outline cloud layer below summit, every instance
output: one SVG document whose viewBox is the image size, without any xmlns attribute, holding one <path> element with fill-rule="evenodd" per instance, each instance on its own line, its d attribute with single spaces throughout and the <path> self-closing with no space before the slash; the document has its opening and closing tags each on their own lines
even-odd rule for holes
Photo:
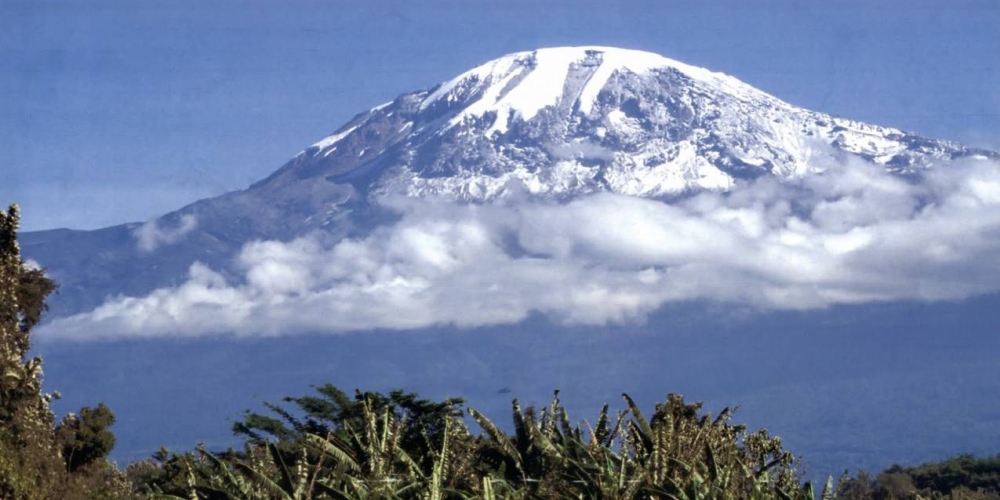
<svg viewBox="0 0 1000 500">
<path fill-rule="evenodd" d="M 239 282 L 232 282 L 203 264 L 192 265 L 185 283 L 140 297 L 114 297 L 91 312 L 56 320 L 43 328 L 42 336 L 67 338 L 226 335 L 244 336 L 418 328 L 439 325 L 465 327 L 517 323 L 535 311 L 566 325 L 595 325 L 637 322 L 667 303 L 701 300 L 766 310 L 813 309 L 835 305 L 901 300 L 952 301 L 1000 290 L 1000 165 L 992 161 L 968 160 L 935 167 L 919 180 L 907 180 L 887 174 L 880 167 L 858 161 L 824 166 L 825 172 L 790 181 L 767 178 L 740 184 L 728 193 L 704 193 L 671 203 L 611 194 L 596 194 L 560 204 L 521 199 L 476 206 L 424 199 L 383 199 L 402 216 L 395 224 L 377 228 L 364 238 L 333 241 L 318 233 L 287 242 L 260 241 L 247 244 L 238 256 Z"/>
</svg>

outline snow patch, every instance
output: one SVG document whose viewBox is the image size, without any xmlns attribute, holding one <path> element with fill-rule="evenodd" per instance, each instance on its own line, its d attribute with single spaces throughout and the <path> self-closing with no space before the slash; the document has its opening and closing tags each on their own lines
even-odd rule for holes
<svg viewBox="0 0 1000 500">
<path fill-rule="evenodd" d="M 319 148 L 321 150 L 325 149 L 335 144 L 343 139 L 357 129 L 357 126 L 353 126 L 344 131 L 327 137 L 312 145 L 311 147 L 315 148 Z"/>
</svg>

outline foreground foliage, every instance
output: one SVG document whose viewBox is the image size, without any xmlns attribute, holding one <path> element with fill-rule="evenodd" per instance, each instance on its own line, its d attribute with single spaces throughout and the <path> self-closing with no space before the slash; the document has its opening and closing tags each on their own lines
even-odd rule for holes
<svg viewBox="0 0 1000 500">
<path fill-rule="evenodd" d="M 21 257 L 17 241 L 19 214 L 15 205 L 6 212 L 0 212 L 0 499 L 9 500 L 100 498 L 128 498 L 132 490 L 122 473 L 104 459 L 114 445 L 114 438 L 107 429 L 114 421 L 114 416 L 106 406 L 100 405 L 95 409 L 83 408 L 79 417 L 69 414 L 57 428 L 50 407 L 53 395 L 43 393 L 41 388 L 42 360 L 37 357 L 29 358 L 31 329 L 37 324 L 46 308 L 44 299 L 57 288 L 40 269 L 29 268 Z"/>
<path fill-rule="evenodd" d="M 1000 455 L 990 458 L 978 458 L 968 455 L 964 455 L 940 462 L 913 467 L 892 466 L 875 477 L 861 471 L 856 477 L 842 480 L 838 489 L 839 498 L 847 500 L 888 499 L 928 499 L 1000 500 Z"/>
<path fill-rule="evenodd" d="M 320 388 L 321 398 L 288 399 L 299 407 L 299 413 L 273 404 L 274 418 L 250 413 L 234 429 L 249 438 L 243 451 L 213 454 L 201 449 L 185 455 L 162 455 L 145 480 L 150 492 L 162 498 L 333 499 L 378 498 L 423 499 L 468 498 L 634 499 L 651 498 L 678 500 L 746 498 L 751 499 L 813 499 L 811 485 L 800 486 L 792 455 L 783 449 L 780 440 L 763 431 L 748 433 L 744 427 L 729 423 L 732 414 L 728 409 L 714 417 L 673 394 L 647 418 L 627 395 L 622 395 L 627 409 L 611 415 L 606 404 L 593 424 L 573 425 L 557 394 L 548 408 L 522 408 L 516 400 L 512 403 L 513 435 L 507 435 L 492 421 L 474 409 L 467 412 L 482 432 L 473 435 L 462 417 L 458 402 L 433 403 L 399 391 L 388 395 L 356 392 L 353 401 L 331 385 Z"/>
<path fill-rule="evenodd" d="M 459 400 L 436 403 L 397 390 L 387 395 L 356 392 L 353 399 L 331 385 L 319 387 L 319 396 L 286 399 L 293 407 L 268 405 L 274 416 L 249 413 L 233 429 L 248 438 L 244 450 L 213 454 L 201 448 L 194 453 L 171 455 L 161 450 L 143 485 L 159 499 L 351 499 L 374 498 L 411 499 L 661 499 L 665 500 L 760 499 L 883 500 L 949 499 L 1000 500 L 1000 457 L 980 460 L 965 456 L 939 463 L 907 468 L 895 466 L 874 477 L 864 472 L 833 482 L 832 477 L 820 491 L 799 480 L 792 455 L 764 430 L 749 433 L 743 426 L 729 424 L 733 413 L 727 409 L 714 418 L 697 403 L 686 403 L 680 396 L 671 395 L 647 418 L 630 397 L 623 394 L 624 411 L 610 413 L 606 404 L 593 422 L 573 425 L 557 394 L 547 408 L 522 408 L 516 400 L 512 403 L 511 434 L 502 431 L 492 420 L 473 409 L 461 413 Z M 466 422 L 480 429 L 473 434 Z"/>
</svg>

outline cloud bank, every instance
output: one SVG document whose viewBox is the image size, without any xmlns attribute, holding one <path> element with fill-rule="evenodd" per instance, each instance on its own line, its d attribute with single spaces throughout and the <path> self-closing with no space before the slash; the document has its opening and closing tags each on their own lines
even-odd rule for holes
<svg viewBox="0 0 1000 500">
<path fill-rule="evenodd" d="M 148 253 L 155 251 L 160 245 L 175 243 L 197 227 L 197 219 L 195 215 L 191 214 L 184 214 L 180 219 L 176 227 L 161 227 L 156 219 L 148 221 L 133 231 L 133 236 L 136 240 L 137 245 L 140 251 Z"/>
<path fill-rule="evenodd" d="M 227 282 L 220 273 L 196 262 L 182 286 L 160 289 L 144 297 L 117 297 L 90 312 L 58 320 L 45 327 L 44 335 L 73 337 L 114 336 L 276 335 L 299 332 L 344 332 L 378 328 L 411 329 L 436 325 L 467 327 L 515 323 L 538 311 L 563 324 L 594 325 L 636 322 L 666 303 L 701 299 L 768 310 L 806 309 L 893 300 L 950 301 L 1000 290 L 1000 164 L 972 159 L 936 167 L 917 179 L 888 175 L 881 167 L 859 162 L 829 166 L 825 172 L 791 181 L 768 178 L 741 184 L 728 193 L 704 193 L 671 203 L 603 193 L 560 204 L 528 200 L 509 200 L 486 205 L 464 205 L 425 199 L 389 199 L 384 202 L 402 215 L 398 223 L 378 228 L 365 238 L 330 241 L 320 232 L 290 242 L 260 241 L 245 245 L 238 257 L 241 282 Z"/>
</svg>

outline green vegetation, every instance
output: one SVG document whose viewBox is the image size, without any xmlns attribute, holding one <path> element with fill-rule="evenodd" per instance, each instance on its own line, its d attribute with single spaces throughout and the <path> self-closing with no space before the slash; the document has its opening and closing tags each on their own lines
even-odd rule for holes
<svg viewBox="0 0 1000 500">
<path fill-rule="evenodd" d="M 938 463 L 926 464 L 916 467 L 905 467 L 894 465 L 875 477 L 861 471 L 856 477 L 842 479 L 839 488 L 840 497 L 846 500 L 887 499 L 941 499 L 1000 500 L 1000 455 L 990 458 L 978 459 L 972 456 L 964 455 Z"/>
<path fill-rule="evenodd" d="M 403 498 L 426 499 L 461 498 L 529 498 L 796 499 L 815 498 L 809 485 L 802 487 L 794 471 L 792 455 L 764 431 L 747 433 L 742 426 L 730 425 L 728 410 L 714 418 L 701 412 L 700 404 L 687 404 L 678 396 L 672 396 L 647 419 L 626 395 L 627 410 L 611 416 L 606 406 L 592 425 L 573 425 L 556 395 L 550 406 L 538 410 L 513 404 L 513 436 L 500 431 L 492 421 L 472 409 L 468 413 L 482 432 L 471 434 L 463 419 L 459 401 L 436 403 L 395 391 L 388 396 L 357 392 L 352 400 L 330 385 L 319 389 L 324 397 L 291 399 L 301 411 L 297 417 L 288 409 L 271 405 L 277 418 L 251 414 L 234 427 L 238 433 L 250 436 L 243 451 L 212 454 L 200 449 L 195 453 L 176 455 L 159 454 L 157 463 L 147 463 L 144 481 L 150 492 L 169 498 Z"/>
<path fill-rule="evenodd" d="M 45 298 L 57 288 L 40 270 L 27 268 L 20 255 L 17 239 L 19 216 L 17 206 L 12 206 L 6 213 L 0 212 L 0 500 L 129 498 L 131 487 L 121 472 L 107 462 L 106 457 L 114 443 L 114 437 L 106 429 L 115 421 L 112 412 L 102 404 L 95 411 L 84 407 L 79 417 L 69 416 L 57 428 L 49 405 L 54 396 L 41 392 L 42 359 L 28 358 L 31 330 L 39 321 L 45 309 Z"/>
<path fill-rule="evenodd" d="M 284 404 L 267 404 L 269 414 L 247 413 L 232 429 L 245 439 L 243 449 L 212 452 L 199 445 L 193 452 L 173 453 L 161 448 L 150 460 L 132 463 L 122 470 L 106 460 L 116 441 L 110 430 L 116 417 L 103 403 L 67 416 L 57 425 L 49 404 L 54 397 L 41 392 L 41 359 L 28 359 L 31 328 L 36 325 L 55 286 L 40 270 L 27 269 L 17 247 L 17 206 L 0 215 L 0 500 L 68 499 L 291 500 L 318 499 L 622 499 L 707 500 L 720 499 L 801 500 L 818 498 L 811 484 L 802 482 L 794 456 L 765 430 L 750 432 L 743 426 L 730 423 L 734 413 L 727 408 L 714 416 L 673 393 L 647 416 L 628 395 L 623 395 L 623 411 L 611 412 L 606 404 L 591 422 L 574 423 L 560 402 L 558 390 L 549 406 L 522 408 L 516 399 L 512 405 L 511 435 L 475 409 L 463 409 L 463 400 L 433 401 L 397 390 L 386 394 L 356 391 L 352 397 L 330 384 L 319 387 L 316 395 L 285 399 Z M 895 466 L 874 477 L 863 472 L 827 483 L 818 496 L 823 500 L 914 499 L 1000 499 L 1000 455 L 986 460 L 965 456 L 939 463 L 909 468 Z"/>
</svg>

